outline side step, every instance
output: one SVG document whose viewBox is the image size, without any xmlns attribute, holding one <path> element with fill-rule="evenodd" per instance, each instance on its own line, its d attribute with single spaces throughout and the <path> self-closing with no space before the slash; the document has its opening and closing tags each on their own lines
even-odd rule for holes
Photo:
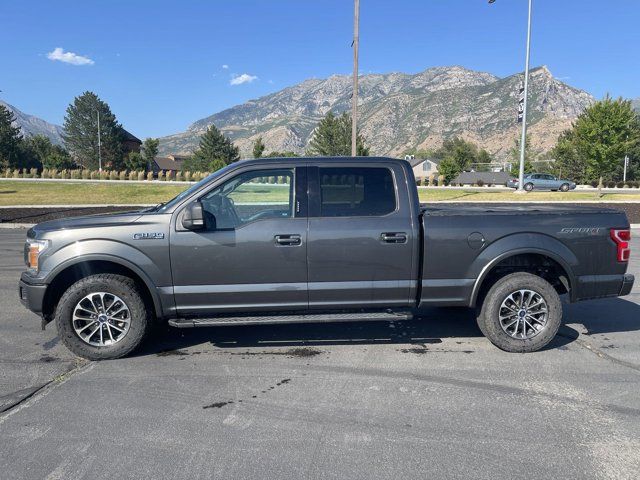
<svg viewBox="0 0 640 480">
<path fill-rule="evenodd" d="M 207 318 L 187 318 L 171 319 L 167 322 L 174 327 L 185 328 L 215 326 L 226 325 L 246 325 L 269 324 L 283 324 L 333 322 L 368 321 L 396 321 L 409 320 L 413 318 L 413 314 L 408 312 L 388 312 L 369 312 L 310 314 L 264 315 L 252 316 L 223 316 Z"/>
</svg>

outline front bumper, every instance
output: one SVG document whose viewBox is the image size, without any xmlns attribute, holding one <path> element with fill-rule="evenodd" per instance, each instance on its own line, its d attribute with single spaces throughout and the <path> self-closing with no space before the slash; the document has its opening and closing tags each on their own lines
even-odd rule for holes
<svg viewBox="0 0 640 480">
<path fill-rule="evenodd" d="M 24 273 L 19 283 L 19 289 L 18 287 L 20 302 L 28 309 L 38 314 L 42 314 L 45 294 L 47 288 L 47 284 L 33 284 L 26 280 L 26 282 Z"/>
</svg>

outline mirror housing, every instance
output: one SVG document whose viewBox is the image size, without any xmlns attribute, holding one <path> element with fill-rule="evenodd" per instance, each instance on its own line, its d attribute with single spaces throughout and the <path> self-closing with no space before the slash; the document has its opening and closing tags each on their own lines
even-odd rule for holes
<svg viewBox="0 0 640 480">
<path fill-rule="evenodd" d="M 196 201 L 191 203 L 185 208 L 181 223 L 183 227 L 188 230 L 199 230 L 204 229 L 205 225 L 204 219 L 203 208 L 201 202 Z"/>
</svg>

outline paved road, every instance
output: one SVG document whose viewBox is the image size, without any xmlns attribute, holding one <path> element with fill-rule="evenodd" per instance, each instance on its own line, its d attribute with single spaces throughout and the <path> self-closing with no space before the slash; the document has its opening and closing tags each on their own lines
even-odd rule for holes
<svg viewBox="0 0 640 480">
<path fill-rule="evenodd" d="M 640 289 L 628 297 L 565 306 L 566 324 L 552 347 L 534 354 L 516 355 L 498 351 L 480 336 L 469 311 L 452 309 L 433 309 L 423 320 L 400 323 L 364 323 L 300 326 L 229 327 L 192 331 L 161 332 L 135 357 L 102 363 L 78 362 L 56 341 L 54 327 L 41 332 L 37 318 L 20 307 L 14 285 L 21 266 L 22 232 L 0 231 L 0 396 L 6 407 L 44 384 L 48 384 L 0 415 L 0 477 L 4 479 L 72 479 L 143 478 L 162 479 L 439 478 L 510 479 L 521 478 L 637 478 L 640 465 Z M 631 270 L 640 274 L 640 243 L 635 239 Z"/>
</svg>

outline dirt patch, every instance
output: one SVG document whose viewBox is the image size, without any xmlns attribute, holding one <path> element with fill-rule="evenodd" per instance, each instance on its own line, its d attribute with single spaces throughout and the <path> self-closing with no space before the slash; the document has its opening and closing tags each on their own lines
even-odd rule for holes
<svg viewBox="0 0 640 480">
<path fill-rule="evenodd" d="M 204 409 L 217 408 L 221 408 L 226 405 L 235 403 L 232 401 L 227 401 L 223 402 L 218 402 L 208 405 L 201 407 Z"/>
<path fill-rule="evenodd" d="M 190 355 L 190 353 L 183 350 L 175 349 L 177 350 L 167 350 L 159 352 L 155 355 L 162 357 L 167 356 L 186 356 Z"/>
</svg>

